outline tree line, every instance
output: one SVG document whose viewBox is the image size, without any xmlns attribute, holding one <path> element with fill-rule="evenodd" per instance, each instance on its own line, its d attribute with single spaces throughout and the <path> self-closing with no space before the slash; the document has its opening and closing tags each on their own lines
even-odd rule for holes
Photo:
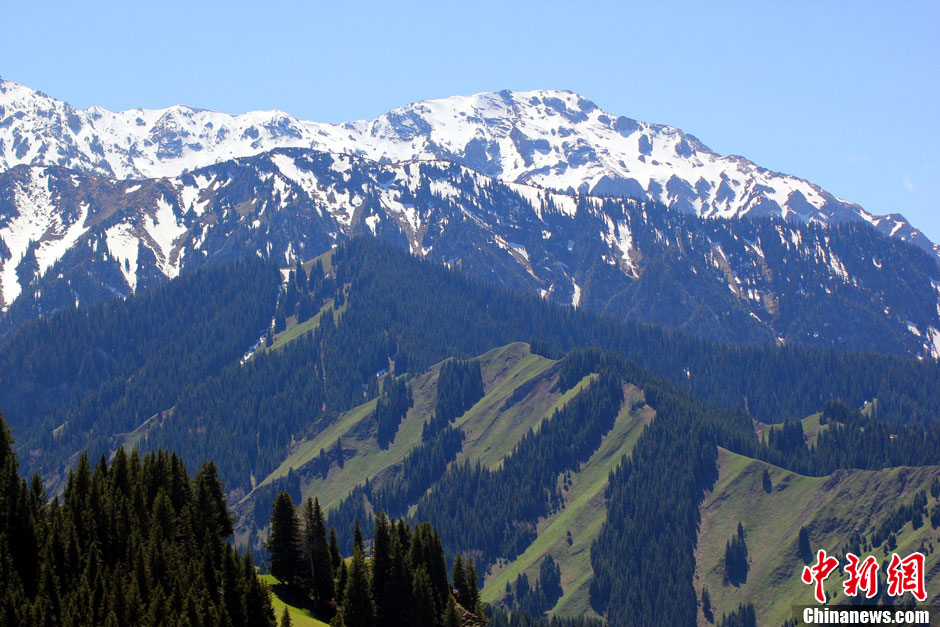
<svg viewBox="0 0 940 627">
<path fill-rule="evenodd" d="M 240 554 L 226 541 L 232 535 L 232 522 L 214 463 L 206 462 L 193 477 L 177 455 L 161 451 L 142 456 L 119 447 L 110 463 L 103 457 L 93 468 L 86 455 L 80 456 L 76 468 L 70 472 L 62 497 L 48 501 L 37 474 L 28 483 L 20 477 L 9 429 L 0 416 L 0 624 L 30 626 L 79 625 L 115 627 L 123 625 L 230 626 L 247 627 L 276 625 L 267 587 L 258 579 L 250 552 Z"/>
<path fill-rule="evenodd" d="M 315 615 L 335 626 L 356 627 L 425 625 L 429 627 L 450 627 L 466 623 L 485 625 L 484 608 L 479 596 L 479 581 L 473 560 L 456 554 L 449 577 L 440 533 L 428 523 L 411 525 L 404 519 L 389 518 L 380 511 L 374 518 L 369 555 L 357 518 L 352 539 L 352 557 L 344 558 L 341 554 L 335 529 L 331 527 L 329 533 L 318 500 L 307 498 L 299 515 L 289 494 L 281 492 L 274 501 L 267 544 L 270 554 L 270 571 L 284 586 L 307 602 Z"/>
</svg>

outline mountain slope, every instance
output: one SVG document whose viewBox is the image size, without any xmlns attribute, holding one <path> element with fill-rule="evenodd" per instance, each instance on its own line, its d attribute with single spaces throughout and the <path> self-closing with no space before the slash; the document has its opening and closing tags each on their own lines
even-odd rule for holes
<svg viewBox="0 0 940 627">
<path fill-rule="evenodd" d="M 823 548 L 833 555 L 841 555 L 852 542 L 854 533 L 868 539 L 902 505 L 912 503 L 916 492 L 924 490 L 928 493 L 940 474 L 939 467 L 895 468 L 877 471 L 841 470 L 826 477 L 806 477 L 769 464 L 719 449 L 719 480 L 701 506 L 702 520 L 696 556 L 696 589 L 708 588 L 716 616 L 734 609 L 739 603 L 750 602 L 755 605 L 759 624 L 780 625 L 790 616 L 792 605 L 813 604 L 812 588 L 798 579 L 803 566 L 798 551 L 798 535 L 801 527 L 807 528 L 813 550 Z M 936 534 L 925 514 L 925 523 L 914 529 L 911 522 L 904 523 L 896 533 L 897 551 L 901 557 L 922 549 L 926 556 L 926 589 L 936 595 L 940 553 L 931 550 Z M 746 582 L 738 586 L 724 583 L 723 557 L 725 545 L 735 533 L 739 521 L 744 525 L 749 567 Z M 837 603 L 849 602 L 841 588 L 841 570 L 826 582 L 827 595 Z M 882 542 L 871 548 L 853 549 L 861 558 L 873 553 L 881 564 L 887 557 Z M 762 474 L 766 468 L 771 477 L 772 491 L 768 494 L 762 486 Z M 928 496 L 928 510 L 936 506 L 936 497 Z M 884 573 L 882 568 L 879 592 L 884 590 Z M 705 625 L 700 612 L 699 625 Z"/>
<path fill-rule="evenodd" d="M 768 448 L 757 441 L 752 418 L 773 422 L 818 411 L 831 399 L 842 398 L 853 406 L 877 397 L 879 430 L 865 424 L 846 453 L 863 452 L 863 467 L 880 467 L 897 453 L 904 463 L 937 463 L 937 362 L 769 345 L 728 347 L 652 326 L 618 321 L 488 285 L 371 237 L 348 240 L 323 257 L 279 276 L 272 264 L 255 259 L 184 274 L 162 288 L 85 309 L 63 311 L 23 326 L 0 350 L 0 366 L 18 446 L 29 470 L 39 469 L 54 480 L 82 448 L 107 457 L 137 427 L 139 450 L 176 448 L 187 465 L 214 458 L 230 502 L 240 502 L 240 539 L 258 547 L 257 531 L 270 519 L 270 502 L 279 490 L 322 498 L 332 524 L 348 544 L 357 518 L 365 521 L 374 508 L 435 522 L 451 555 L 460 549 L 488 574 L 487 597 L 500 600 L 511 577 L 559 564 L 560 596 L 546 596 L 539 609 L 583 615 L 593 610 L 617 624 L 689 624 L 696 614 L 693 551 L 701 492 L 718 479 L 716 446 L 808 466 L 780 441 Z M 224 341 L 212 363 L 180 372 L 174 351 L 208 354 L 208 347 L 187 342 L 188 317 L 179 305 L 200 308 L 202 297 L 216 312 L 193 325 L 206 342 Z M 285 327 L 265 349 L 254 344 L 263 327 L 303 311 L 320 315 L 314 328 L 289 340 L 287 335 L 307 322 Z M 830 426 L 816 436 L 828 446 L 805 452 L 830 468 L 853 458 L 833 454 L 851 421 Z M 28 411 L 12 397 L 28 385 L 49 401 L 54 411 Z M 134 351 L 146 352 L 152 344 L 166 344 L 168 358 L 155 358 L 143 375 L 135 376 Z M 467 394 L 445 424 L 429 419 L 454 406 L 455 391 L 479 376 L 479 396 Z M 676 569 L 669 578 L 639 576 L 662 568 L 656 550 L 668 550 Z M 384 444 L 380 434 L 390 412 L 400 418 Z M 82 432 L 86 417 L 119 417 Z M 102 332 L 116 338 L 101 351 L 93 340 Z M 64 426 L 59 405 L 81 418 Z M 104 356 L 127 368 L 96 369 Z M 139 327 L 153 329 L 147 345 L 139 346 Z M 400 386 L 411 390 L 409 402 L 390 392 Z M 604 346 L 635 362 L 594 349 L 576 347 Z M 675 604 L 634 603 L 668 596 Z M 167 319 L 163 326 L 148 324 L 148 315 Z M 51 382 L 41 375 L 52 370 L 62 378 Z M 200 281 L 218 284 L 200 290 Z"/>
<path fill-rule="evenodd" d="M 355 157 L 297 149 L 282 149 L 248 158 L 234 160 L 169 179 L 118 181 L 56 168 L 16 168 L 0 175 L 0 293 L 7 309 L 3 321 L 8 330 L 37 315 L 154 285 L 188 268 L 241 255 L 259 254 L 286 263 L 318 255 L 340 240 L 361 234 L 382 238 L 485 279 L 512 287 L 533 290 L 554 301 L 686 329 L 719 341 L 793 342 L 937 357 L 940 353 L 940 269 L 928 254 L 853 222 L 831 228 L 774 218 L 704 219 L 632 200 L 566 195 L 515 183 L 502 183 L 450 162 L 383 164 Z"/>
<path fill-rule="evenodd" d="M 0 171 L 19 164 L 53 165 L 125 179 L 167 177 L 229 159 L 257 154 L 278 147 L 302 147 L 396 162 L 425 159 L 454 161 L 501 180 L 595 195 L 644 198 L 706 217 L 770 216 L 829 224 L 865 219 L 883 232 L 940 255 L 940 249 L 898 214 L 875 215 L 804 180 L 764 169 L 742 157 L 717 155 L 694 137 L 673 127 L 642 122 L 604 112 L 591 101 L 568 91 L 491 92 L 420 102 L 397 108 L 375 119 L 333 124 L 300 121 L 279 110 L 230 115 L 180 105 L 160 110 L 136 109 L 115 113 L 96 107 L 82 110 L 15 83 L 0 79 Z"/>
<path fill-rule="evenodd" d="M 578 347 L 603 346 L 691 393 L 725 408 L 743 408 L 762 422 L 778 422 L 820 411 L 827 402 L 838 397 L 855 406 L 877 397 L 879 419 L 892 424 L 924 423 L 938 414 L 937 362 L 791 346 L 725 346 L 658 327 L 612 319 L 488 285 L 373 238 L 358 238 L 343 244 L 303 272 L 301 289 L 288 277 L 286 286 L 273 268 L 257 259 L 234 273 L 228 264 L 214 264 L 203 272 L 187 273 L 159 289 L 85 309 L 69 309 L 21 326 L 0 348 L 1 402 L 31 469 L 56 477 L 77 451 L 87 448 L 94 458 L 124 443 L 179 450 L 188 463 L 214 457 L 232 499 L 239 499 L 279 466 L 290 443 L 311 438 L 336 422 L 338 416 L 377 397 L 381 371 L 420 372 L 447 357 L 468 357 L 510 342 L 540 340 L 542 353 L 555 355 Z M 247 362 L 243 357 L 278 319 L 289 319 L 302 310 L 319 315 L 315 327 L 272 350 L 257 350 Z M 153 345 L 159 353 L 178 356 L 141 365 L 136 360 Z M 179 369 L 180 355 L 186 355 L 186 370 Z M 296 330 L 288 326 L 275 343 Z M 227 307 L 228 302 L 240 302 L 238 311 Z M 192 308 L 202 311 L 202 315 L 184 315 Z M 35 405 L 36 399 L 48 399 L 49 405 Z M 209 364 L 198 360 L 212 354 Z M 153 317 L 168 318 L 155 325 Z"/>
<path fill-rule="evenodd" d="M 376 443 L 374 422 L 375 400 L 348 411 L 310 440 L 297 442 L 284 462 L 240 502 L 235 510 L 240 514 L 238 537 L 245 540 L 265 527 L 275 491 L 287 488 L 298 500 L 316 496 L 328 513 L 355 508 L 355 501 L 370 500 L 403 472 L 403 460 L 422 445 L 422 424 L 432 418 L 442 364 L 438 364 L 407 382 L 415 401 L 403 420 L 391 445 L 384 450 Z M 525 570 L 537 572 L 539 561 L 550 554 L 560 565 L 564 595 L 556 602 L 558 615 L 574 616 L 592 612 L 586 591 L 592 577 L 588 550 L 605 517 L 604 490 L 608 473 L 634 445 L 644 425 L 651 421 L 654 413 L 642 403 L 642 391 L 627 385 L 625 401 L 612 428 L 594 454 L 581 467 L 565 476 L 564 503 L 539 525 L 539 536 L 518 559 L 492 571 L 487 577 L 482 595 L 486 600 L 501 600 L 506 583 Z M 463 435 L 462 447 L 451 458 L 452 464 L 479 463 L 496 469 L 529 431 L 537 431 L 544 420 L 584 390 L 597 376 L 590 373 L 568 390 L 559 390 L 561 363 L 532 353 L 528 344 L 516 343 L 491 350 L 475 359 L 481 366 L 486 394 L 453 424 Z M 446 464 L 427 480 L 431 490 L 447 468 Z M 332 453 L 340 441 L 345 454 L 342 465 Z M 414 507 L 424 490 L 403 505 L 403 513 Z M 324 468 L 319 450 L 331 451 L 330 463 Z M 576 539 L 571 545 L 565 542 L 567 532 L 574 532 Z M 381 506 L 372 502 L 365 512 Z M 370 486 L 365 494 L 361 489 L 363 482 Z"/>
</svg>

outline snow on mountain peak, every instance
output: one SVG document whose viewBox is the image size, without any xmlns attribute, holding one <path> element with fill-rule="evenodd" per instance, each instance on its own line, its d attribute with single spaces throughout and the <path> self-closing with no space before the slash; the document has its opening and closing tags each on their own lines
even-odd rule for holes
<svg viewBox="0 0 940 627">
<path fill-rule="evenodd" d="M 157 110 L 135 109 L 115 113 L 96 106 L 82 111 L 19 84 L 0 79 L 0 171 L 20 164 L 55 165 L 126 179 L 167 177 L 237 157 L 249 156 L 281 147 L 301 147 L 336 153 L 354 154 L 377 161 L 450 160 L 492 177 L 574 193 L 652 199 L 678 210 L 707 217 L 776 216 L 828 224 L 857 219 L 867 220 L 883 231 L 940 254 L 940 250 L 903 219 L 873 215 L 804 180 L 764 169 L 741 157 L 717 155 L 696 138 L 676 128 L 609 114 L 581 95 L 563 90 L 499 91 L 421 101 L 394 109 L 374 119 L 335 124 L 301 121 L 282 111 L 255 111 L 234 115 L 179 105 Z"/>
</svg>

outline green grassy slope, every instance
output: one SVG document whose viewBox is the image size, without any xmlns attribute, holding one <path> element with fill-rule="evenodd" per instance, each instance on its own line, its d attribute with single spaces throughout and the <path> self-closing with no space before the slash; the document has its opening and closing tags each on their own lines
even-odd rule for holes
<svg viewBox="0 0 940 627">
<path fill-rule="evenodd" d="M 274 341 L 271 346 L 266 348 L 266 350 L 277 350 L 292 341 L 300 337 L 306 333 L 311 332 L 316 329 L 319 324 L 322 314 L 333 307 L 333 299 L 328 299 L 319 312 L 303 323 L 297 324 L 295 315 L 287 319 L 285 329 L 274 336 Z M 337 315 L 336 310 L 333 315 Z"/>
<path fill-rule="evenodd" d="M 911 503 L 917 490 L 928 490 L 928 511 L 937 500 L 929 496 L 929 484 L 940 475 L 940 467 L 894 468 L 881 471 L 840 470 L 826 477 L 806 477 L 719 448 L 719 479 L 701 507 L 702 519 L 696 556 L 695 586 L 700 596 L 703 587 L 708 587 L 716 619 L 742 602 L 754 603 L 759 625 L 780 625 L 789 617 L 791 605 L 813 603 L 812 588 L 799 580 L 803 565 L 796 552 L 800 526 L 808 527 L 812 551 L 822 548 L 832 554 L 841 554 L 847 538 L 856 530 L 867 536 L 901 505 Z M 940 531 L 932 529 L 926 517 L 923 526 L 914 531 L 909 521 L 897 536 L 899 554 L 903 557 L 924 546 L 927 557 L 927 592 L 933 596 L 940 592 L 940 551 L 935 551 Z M 745 527 L 750 569 L 746 582 L 739 587 L 724 584 L 723 561 L 725 545 L 735 533 L 739 520 Z M 840 572 L 831 576 L 825 585 L 832 604 L 847 600 L 841 592 L 842 573 L 840 564 Z M 773 488 L 769 494 L 762 489 L 763 470 L 770 472 Z M 882 546 L 863 554 L 874 554 L 881 563 L 886 557 Z M 700 625 L 706 624 L 700 612 Z"/>
<path fill-rule="evenodd" d="M 483 596 L 486 601 L 499 600 L 507 583 L 524 571 L 534 580 L 543 556 L 552 555 L 560 564 L 564 594 L 554 609 L 555 615 L 573 616 L 592 613 L 587 595 L 591 579 L 590 548 L 606 517 L 604 493 L 609 474 L 625 454 L 631 451 L 643 428 L 654 416 L 653 410 L 644 404 L 641 390 L 626 385 L 624 405 L 613 426 L 589 461 L 570 477 L 563 508 L 538 523 L 538 538 L 518 559 L 500 564 L 487 575 Z M 588 385 L 597 376 L 590 373 L 564 394 L 554 388 L 558 380 L 557 362 L 532 353 L 526 343 L 515 343 L 492 350 L 476 358 L 481 364 L 485 396 L 454 423 L 467 435 L 458 460 L 478 461 L 491 468 L 498 467 L 520 439 Z M 414 402 L 387 451 L 379 448 L 371 422 L 375 399 L 345 413 L 310 440 L 298 443 L 280 466 L 259 484 L 263 486 L 285 475 L 293 468 L 296 472 L 318 457 L 321 448 L 329 451 L 340 437 L 347 454 L 343 469 L 333 463 L 327 477 L 303 475 L 302 490 L 304 496 L 316 496 L 327 510 L 337 506 L 353 488 L 367 479 L 380 484 L 384 475 L 420 443 L 423 424 L 433 414 L 440 363 L 408 381 Z M 525 392 L 512 398 L 521 385 Z"/>
<path fill-rule="evenodd" d="M 260 578 L 271 587 L 271 599 L 275 614 L 279 625 L 282 614 L 286 605 L 290 615 L 292 624 L 296 627 L 327 627 L 327 623 L 314 618 L 308 610 L 293 605 L 279 595 L 280 590 L 278 585 L 279 581 L 271 575 L 259 575 Z"/>
<path fill-rule="evenodd" d="M 811 446 L 815 441 L 820 432 L 826 429 L 828 425 L 821 424 L 820 420 L 823 414 L 819 413 L 815 413 L 801 420 L 803 430 L 806 440 L 807 446 Z M 762 423 L 758 421 L 754 421 L 755 431 L 759 438 L 766 438 L 769 431 L 775 428 L 779 428 L 783 425 L 778 424 L 774 425 Z"/>
<path fill-rule="evenodd" d="M 521 555 L 511 562 L 502 562 L 488 573 L 481 598 L 488 602 L 495 602 L 504 596 L 506 584 L 511 582 L 524 571 L 532 582 L 537 577 L 539 566 L 546 555 L 551 555 L 558 563 L 561 570 L 563 595 L 551 613 L 558 616 L 595 615 L 589 604 L 589 589 L 592 573 L 590 561 L 590 546 L 597 536 L 606 517 L 604 494 L 609 474 L 620 461 L 624 454 L 629 454 L 644 428 L 653 419 L 654 411 L 642 403 L 643 395 L 639 389 L 628 385 L 625 389 L 625 401 L 612 429 L 604 438 L 600 447 L 577 473 L 572 473 L 563 508 L 538 523 L 538 537 Z M 571 535 L 571 543 L 567 542 L 569 530 Z"/>
<path fill-rule="evenodd" d="M 479 357 L 486 395 L 457 421 L 457 425 L 468 435 L 460 458 L 492 465 L 498 464 L 522 436 L 587 383 L 589 376 L 564 395 L 552 390 L 557 378 L 552 370 L 555 361 L 533 354 L 526 343 L 514 343 L 490 351 Z M 387 450 L 380 449 L 369 422 L 377 401 L 372 400 L 345 413 L 310 440 L 299 443 L 277 469 L 259 483 L 263 486 L 287 474 L 291 468 L 298 470 L 318 456 L 321 448 L 330 450 L 340 437 L 348 458 L 341 469 L 333 464 L 326 480 L 316 476 L 303 486 L 304 495 L 316 495 L 327 509 L 336 505 L 356 486 L 366 479 L 379 477 L 383 471 L 400 462 L 420 442 L 423 423 L 433 415 L 440 363 L 409 381 L 414 403 L 401 424 L 394 440 Z M 505 402 L 517 387 L 539 377 L 543 378 L 518 402 L 507 408 Z"/>
</svg>

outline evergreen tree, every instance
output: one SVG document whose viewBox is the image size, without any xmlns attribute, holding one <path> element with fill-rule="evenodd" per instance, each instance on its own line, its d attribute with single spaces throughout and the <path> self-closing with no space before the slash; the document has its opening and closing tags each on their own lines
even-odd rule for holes
<svg viewBox="0 0 940 627">
<path fill-rule="evenodd" d="M 368 569 L 362 549 L 357 546 L 354 551 L 353 558 L 349 571 L 343 600 L 342 613 L 344 624 L 348 627 L 372 627 L 375 622 L 375 608 L 370 589 L 370 584 L 368 578 Z"/>
<path fill-rule="evenodd" d="M 546 597 L 547 602 L 550 607 L 553 607 L 556 601 L 562 596 L 561 577 L 561 573 L 560 568 L 551 555 L 546 555 L 540 566 L 539 583 Z"/>
<path fill-rule="evenodd" d="M 358 518 L 357 518 L 355 522 L 354 535 L 354 545 L 353 543 L 354 550 L 364 551 L 364 542 L 363 537 Z"/>
<path fill-rule="evenodd" d="M 313 586 L 314 596 L 322 603 L 327 603 L 333 598 L 334 592 L 332 558 L 329 545 L 327 543 L 324 517 L 318 499 L 314 499 L 313 529 L 314 541 L 314 571 Z"/>
<path fill-rule="evenodd" d="M 372 593 L 375 601 L 377 618 L 379 623 L 385 625 L 389 624 L 393 618 L 392 613 L 392 603 L 394 567 L 388 519 L 383 512 L 379 512 L 374 518 L 374 525 L 372 551 Z"/>
<path fill-rule="evenodd" d="M 339 549 L 337 537 L 335 530 L 336 529 L 331 526 L 330 530 L 329 549 L 334 578 L 338 575 L 339 568 L 342 561 L 342 557 Z"/>
<path fill-rule="evenodd" d="M 436 608 L 435 597 L 430 578 L 425 567 L 421 566 L 414 570 L 412 585 L 412 602 L 410 610 L 410 625 L 434 626 L 438 625 L 438 615 Z"/>
<path fill-rule="evenodd" d="M 703 588 L 702 593 L 702 604 L 703 614 L 706 620 L 710 623 L 714 621 L 714 618 L 711 604 L 710 595 L 707 588 Z"/>
<path fill-rule="evenodd" d="M 473 605 L 468 602 L 470 601 L 466 575 L 463 565 L 463 560 L 462 556 L 459 552 L 454 559 L 452 570 L 452 577 L 453 587 L 457 594 L 461 604 L 466 609 L 473 611 Z"/>
<path fill-rule="evenodd" d="M 742 603 L 737 608 L 727 615 L 723 615 L 718 627 L 757 627 L 755 608 L 751 603 L 744 604 Z"/>
<path fill-rule="evenodd" d="M 479 589 L 478 578 L 472 558 L 467 558 L 466 575 L 468 602 L 469 606 L 468 610 L 480 617 L 484 615 L 482 603 L 479 594 Z"/>
<path fill-rule="evenodd" d="M 339 603 L 343 603 L 348 580 L 348 571 L 345 560 L 341 560 L 336 581 L 336 601 Z"/>
<path fill-rule="evenodd" d="M 342 469 L 344 466 L 344 451 L 341 438 L 337 438 L 334 448 L 334 457 L 336 460 L 338 466 Z"/>
<path fill-rule="evenodd" d="M 737 586 L 746 582 L 748 567 L 747 551 L 746 544 L 743 538 L 743 529 L 739 524 L 739 531 L 731 540 L 726 543 L 724 562 L 725 577 L 727 581 L 733 585 Z"/>
<path fill-rule="evenodd" d="M 33 478 L 28 489 L 25 481 L 8 473 L 17 467 L 4 421 L 0 419 L 0 576 L 0 623 L 7 625 L 122 625 L 127 624 L 218 625 L 274 627 L 276 623 L 267 589 L 258 578 L 250 553 L 240 554 L 224 540 L 231 534 L 231 521 L 215 466 L 208 463 L 192 478 L 178 456 L 162 451 L 141 456 L 135 451 L 129 457 L 119 448 L 110 465 L 103 455 L 92 469 L 85 454 L 67 478 L 65 491 L 46 505 L 41 484 Z M 36 540 L 29 548 L 29 564 L 19 565 L 11 545 L 11 538 Z M 35 587 L 28 592 L 22 583 L 36 571 Z M 9 519 L 14 508 L 21 513 L 18 521 Z"/>
<path fill-rule="evenodd" d="M 294 584 L 301 580 L 302 568 L 300 558 L 301 545 L 299 535 L 299 524 L 292 500 L 289 494 L 285 492 L 280 492 L 275 500 L 270 521 L 271 529 L 270 534 L 266 547 L 270 553 L 270 570 L 272 575 L 285 583 Z"/>
<path fill-rule="evenodd" d="M 809 564 L 812 560 L 812 551 L 810 543 L 809 533 L 806 527 L 801 526 L 798 535 L 798 555 L 805 564 Z"/>
<path fill-rule="evenodd" d="M 285 606 L 281 616 L 279 627 L 292 627 L 292 623 L 288 609 L 286 605 Z"/>
</svg>

